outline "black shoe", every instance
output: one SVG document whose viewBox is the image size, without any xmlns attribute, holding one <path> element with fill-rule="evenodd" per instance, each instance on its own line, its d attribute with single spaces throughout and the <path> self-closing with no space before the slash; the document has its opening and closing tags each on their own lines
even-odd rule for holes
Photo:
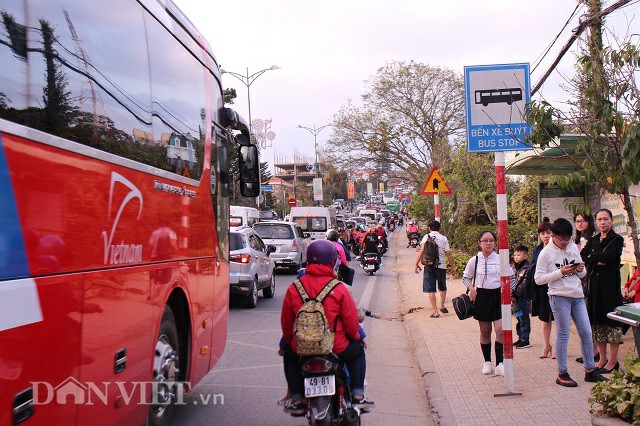
<svg viewBox="0 0 640 426">
<path fill-rule="evenodd" d="M 577 359 L 576 357 L 576 362 L 581 363 L 583 363 L 583 359 L 582 357 L 578 357 Z"/>
<path fill-rule="evenodd" d="M 358 398 L 353 398 L 352 403 L 355 406 L 357 406 L 361 408 L 369 408 L 375 405 L 376 404 L 372 401 L 367 399 L 365 395 L 363 397 L 356 399 Z"/>
<path fill-rule="evenodd" d="M 620 366 L 619 362 L 615 362 L 617 363 L 612 368 L 608 370 L 604 367 L 600 368 L 598 371 L 598 373 L 603 374 L 609 374 L 614 370 L 618 371 L 620 367 Z"/>
<path fill-rule="evenodd" d="M 587 382 L 594 382 L 605 381 L 607 380 L 601 373 L 602 370 L 598 371 L 599 370 L 595 369 L 590 372 L 585 372 L 585 376 L 584 380 Z"/>
<path fill-rule="evenodd" d="M 517 341 L 513 343 L 513 346 L 516 347 L 522 343 L 522 342 L 519 338 Z"/>
<path fill-rule="evenodd" d="M 577 387 L 578 385 L 570 376 L 569 374 L 565 372 L 566 373 L 560 373 L 556 379 L 556 383 L 562 386 L 569 387 Z M 586 373 L 588 374 L 592 374 L 596 371 L 594 369 L 594 372 L 590 373 Z M 586 377 L 585 375 L 585 379 L 586 381 Z"/>
<path fill-rule="evenodd" d="M 529 341 L 521 341 L 518 345 L 514 345 L 517 349 L 521 349 L 531 347 L 531 345 Z"/>
<path fill-rule="evenodd" d="M 598 353 L 596 354 L 595 354 L 594 358 L 594 362 L 599 362 L 600 360 L 600 354 Z"/>
</svg>

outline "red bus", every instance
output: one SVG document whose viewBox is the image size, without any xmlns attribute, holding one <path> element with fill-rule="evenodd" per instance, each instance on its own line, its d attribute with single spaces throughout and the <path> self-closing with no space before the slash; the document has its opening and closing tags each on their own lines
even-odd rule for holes
<svg viewBox="0 0 640 426">
<path fill-rule="evenodd" d="M 209 46 L 181 11 L 169 0 L 11 0 L 0 7 L 0 321 L 0 424 L 165 424 L 187 381 L 193 386 L 211 370 L 224 351 L 227 329 L 229 290 L 229 167 L 231 156 L 238 155 L 242 196 L 257 197 L 260 187 L 256 147 L 250 144 L 246 123 L 233 111 L 223 107 L 220 70 Z"/>
</svg>

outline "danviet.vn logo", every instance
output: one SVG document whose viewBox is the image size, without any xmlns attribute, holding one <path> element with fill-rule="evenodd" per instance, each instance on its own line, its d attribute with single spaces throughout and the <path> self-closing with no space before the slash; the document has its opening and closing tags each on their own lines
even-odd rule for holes
<svg viewBox="0 0 640 426">
<path fill-rule="evenodd" d="M 172 403 L 176 405 L 186 405 L 185 395 L 190 386 L 189 382 L 121 381 L 111 382 L 82 382 L 73 377 L 69 377 L 56 385 L 48 382 L 31 382 L 33 389 L 33 405 L 45 405 L 49 404 L 68 405 L 107 405 L 117 397 L 124 405 L 167 405 Z M 224 405 L 224 394 L 192 393 L 190 403 L 197 405 Z"/>
</svg>

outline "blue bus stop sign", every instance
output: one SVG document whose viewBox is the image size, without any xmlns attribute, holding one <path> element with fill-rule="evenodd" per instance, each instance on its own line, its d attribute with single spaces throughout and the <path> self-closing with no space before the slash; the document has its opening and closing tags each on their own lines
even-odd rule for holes
<svg viewBox="0 0 640 426">
<path fill-rule="evenodd" d="M 465 67 L 465 95 L 467 139 L 467 152 L 488 152 L 522 150 L 532 149 L 526 142 L 526 137 L 531 131 L 529 124 L 525 120 L 526 103 L 530 101 L 530 76 L 528 63 L 515 64 L 472 66 Z"/>
</svg>

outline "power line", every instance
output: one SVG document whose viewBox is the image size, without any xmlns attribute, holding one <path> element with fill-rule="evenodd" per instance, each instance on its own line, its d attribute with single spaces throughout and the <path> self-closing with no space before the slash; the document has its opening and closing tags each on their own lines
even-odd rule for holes
<svg viewBox="0 0 640 426">
<path fill-rule="evenodd" d="M 533 89 L 531 93 L 533 95 L 538 91 L 559 63 L 562 58 L 570 48 L 577 38 L 581 35 L 584 30 L 590 26 L 596 21 L 631 2 L 631 0 L 620 0 L 602 11 L 581 22 L 560 52 L 557 57 Z"/>
<path fill-rule="evenodd" d="M 559 38 L 570 22 L 573 19 L 577 12 L 583 5 L 579 3 L 569 17 L 562 28 L 555 37 L 549 45 L 544 53 L 539 56 L 534 62 L 537 62 L 531 71 L 532 74 L 541 63 Z"/>
</svg>

